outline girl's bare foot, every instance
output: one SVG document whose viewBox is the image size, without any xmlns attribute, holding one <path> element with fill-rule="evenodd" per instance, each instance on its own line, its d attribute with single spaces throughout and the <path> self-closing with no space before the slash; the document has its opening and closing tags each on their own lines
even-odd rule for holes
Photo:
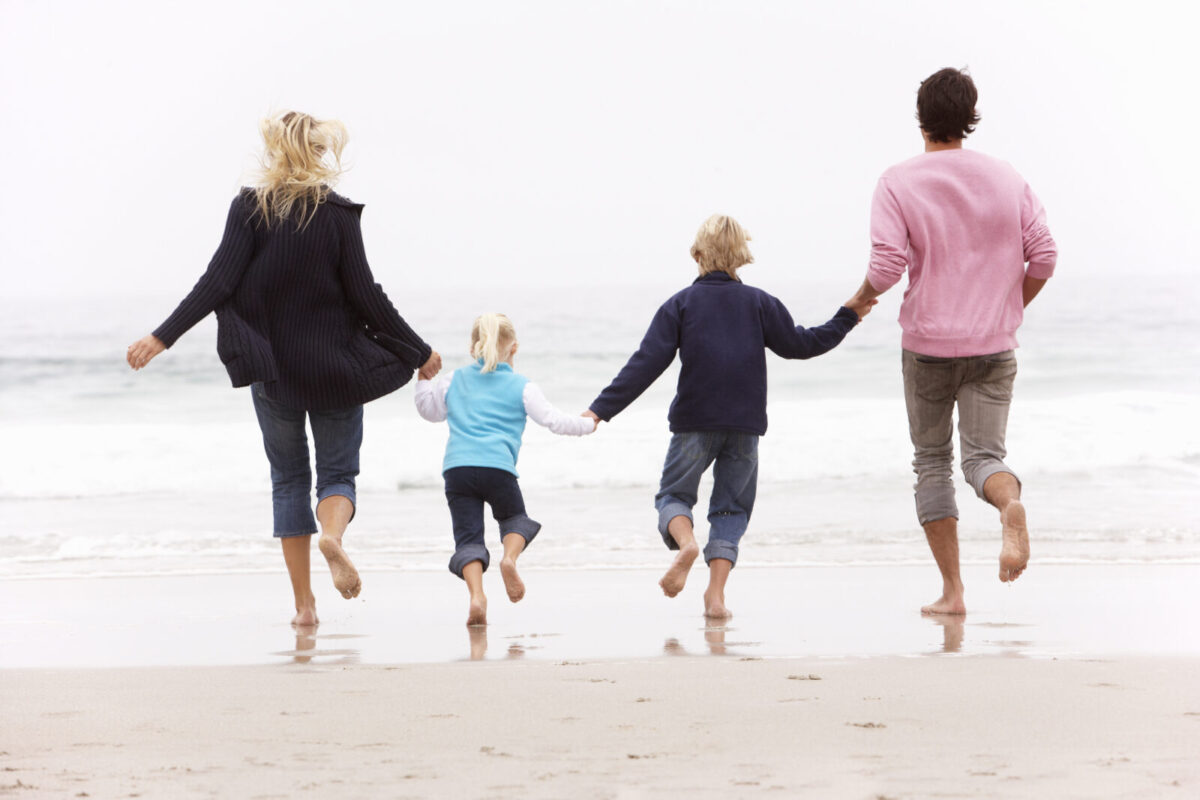
<svg viewBox="0 0 1200 800">
<path fill-rule="evenodd" d="M 525 586 L 517 571 L 515 560 L 506 557 L 500 561 L 500 569 L 505 588 L 508 596 L 511 602 L 515 603 L 519 601 L 524 597 L 525 591 Z"/>
<path fill-rule="evenodd" d="M 353 564 L 343 549 L 340 541 L 331 536 L 322 534 L 319 540 L 319 548 L 329 565 L 335 587 L 344 598 L 351 599 L 357 596 L 361 589 L 361 582 L 358 573 Z"/>
<path fill-rule="evenodd" d="M 704 615 L 707 619 L 714 620 L 727 620 L 731 618 L 732 614 L 725 605 L 723 596 L 719 594 L 715 593 L 706 592 L 704 597 L 705 603 L 705 611 Z"/>
<path fill-rule="evenodd" d="M 478 596 L 472 596 L 470 601 L 468 618 L 466 624 L 469 626 L 483 626 L 487 625 L 487 598 L 481 594 Z"/>
<path fill-rule="evenodd" d="M 1019 500 L 1013 500 L 1001 511 L 1002 533 L 1002 548 L 999 559 L 999 577 L 1002 582 L 1009 582 L 1017 579 L 1026 568 L 1030 552 L 1025 509 Z"/>
<path fill-rule="evenodd" d="M 698 545 L 693 541 L 681 547 L 670 567 L 658 583 L 667 597 L 675 597 L 681 592 L 685 585 L 688 574 L 700 551 Z"/>
</svg>

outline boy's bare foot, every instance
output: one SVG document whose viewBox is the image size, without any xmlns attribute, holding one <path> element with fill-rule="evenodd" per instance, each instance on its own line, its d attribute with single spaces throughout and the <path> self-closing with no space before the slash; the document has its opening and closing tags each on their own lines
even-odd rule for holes
<svg viewBox="0 0 1200 800">
<path fill-rule="evenodd" d="M 693 541 L 681 547 L 670 567 L 658 583 L 667 597 L 676 597 L 684 587 L 690 570 L 700 551 L 698 545 Z"/>
<path fill-rule="evenodd" d="M 724 597 L 720 594 L 710 592 L 706 592 L 704 597 L 705 603 L 705 611 L 704 615 L 707 619 L 714 620 L 727 620 L 731 618 L 732 614 L 727 608 L 724 603 Z"/>
<path fill-rule="evenodd" d="M 517 571 L 515 559 L 503 558 L 500 563 L 500 569 L 505 588 L 508 596 L 511 602 L 515 603 L 519 601 L 524 597 L 525 591 L 525 586 Z"/>
<path fill-rule="evenodd" d="M 924 615 L 966 615 L 965 605 L 961 594 L 951 595 L 944 593 L 943 596 L 933 603 L 922 607 L 920 612 Z"/>
<path fill-rule="evenodd" d="M 1030 553 L 1025 509 L 1019 500 L 1013 500 L 1001 511 L 1002 533 L 1002 548 L 999 559 L 999 577 L 1002 582 L 1008 582 L 1016 580 L 1026 568 Z"/>
<path fill-rule="evenodd" d="M 472 596 L 470 601 L 468 618 L 466 624 L 469 626 L 483 626 L 487 625 L 487 601 L 486 596 L 480 595 L 478 597 Z"/>
<path fill-rule="evenodd" d="M 361 583 L 358 572 L 342 547 L 341 542 L 331 536 L 322 534 L 319 540 L 319 549 L 327 561 L 330 568 L 335 588 L 347 599 L 351 599 L 357 596 L 361 589 Z"/>
<path fill-rule="evenodd" d="M 311 607 L 298 608 L 296 614 L 290 623 L 295 627 L 314 627 L 319 624 L 314 603 Z"/>
</svg>

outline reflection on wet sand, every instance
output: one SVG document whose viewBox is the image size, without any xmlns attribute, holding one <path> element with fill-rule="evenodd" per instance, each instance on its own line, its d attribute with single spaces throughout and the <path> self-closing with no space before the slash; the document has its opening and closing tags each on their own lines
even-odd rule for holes
<svg viewBox="0 0 1200 800">
<path fill-rule="evenodd" d="M 964 637 L 964 627 L 965 615 L 925 615 L 924 618 L 943 628 L 943 643 L 941 653 L 956 653 L 961 651 Z"/>
<path fill-rule="evenodd" d="M 469 656 L 470 660 L 481 660 L 485 658 L 487 649 L 487 627 L 483 625 L 475 625 L 467 627 L 469 638 Z"/>
<path fill-rule="evenodd" d="M 352 648 L 326 649 L 317 649 L 317 639 L 336 639 L 361 638 L 354 634 L 336 634 L 322 637 L 317 634 L 317 626 L 304 626 L 292 625 L 295 632 L 294 649 L 276 652 L 271 655 L 289 657 L 295 664 L 311 664 L 315 658 L 338 657 L 336 661 L 330 662 L 337 664 L 354 664 L 360 662 L 360 651 Z"/>
</svg>

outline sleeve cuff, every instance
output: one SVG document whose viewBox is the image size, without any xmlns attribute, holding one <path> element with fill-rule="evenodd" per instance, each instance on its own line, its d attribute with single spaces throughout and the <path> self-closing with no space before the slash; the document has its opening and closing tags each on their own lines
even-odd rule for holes
<svg viewBox="0 0 1200 800">
<path fill-rule="evenodd" d="M 1055 262 L 1040 263 L 1034 262 L 1030 262 L 1026 272 L 1026 276 L 1038 279 L 1048 279 L 1053 276 L 1056 266 Z"/>
</svg>

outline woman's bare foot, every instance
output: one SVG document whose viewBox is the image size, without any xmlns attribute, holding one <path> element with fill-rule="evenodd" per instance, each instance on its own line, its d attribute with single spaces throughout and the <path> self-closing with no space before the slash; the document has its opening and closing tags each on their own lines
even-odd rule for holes
<svg viewBox="0 0 1200 800">
<path fill-rule="evenodd" d="M 505 588 L 509 599 L 514 603 L 518 602 L 524 597 L 525 591 L 525 586 L 517 571 L 515 559 L 505 558 L 500 561 L 500 569 Z"/>
<path fill-rule="evenodd" d="M 1001 511 L 1002 533 L 1002 548 L 999 559 L 999 577 L 1002 582 L 1009 582 L 1017 579 L 1026 568 L 1030 552 L 1025 509 L 1019 500 L 1013 500 Z"/>
<path fill-rule="evenodd" d="M 704 615 L 707 619 L 714 620 L 727 620 L 733 617 L 732 613 L 725 606 L 723 594 L 715 593 L 710 591 L 705 593 L 705 611 Z"/>
<path fill-rule="evenodd" d="M 319 624 L 314 603 L 310 606 L 297 608 L 297 612 L 290 623 L 295 627 L 314 627 Z"/>
<path fill-rule="evenodd" d="M 950 594 L 944 593 L 943 596 L 933 603 L 922 607 L 920 612 L 924 615 L 965 615 L 966 611 L 962 594 Z"/>
<path fill-rule="evenodd" d="M 658 583 L 667 597 L 675 597 L 681 592 L 685 585 L 690 570 L 700 551 L 698 545 L 693 541 L 681 547 L 670 567 Z"/>
<path fill-rule="evenodd" d="M 335 587 L 344 598 L 351 599 L 357 596 L 361 589 L 361 583 L 358 572 L 342 547 L 341 542 L 329 535 L 321 535 L 319 542 L 319 548 L 329 565 Z"/>
<path fill-rule="evenodd" d="M 483 626 L 487 625 L 487 597 L 481 594 L 480 595 L 471 597 L 467 622 L 467 626 Z"/>
</svg>

